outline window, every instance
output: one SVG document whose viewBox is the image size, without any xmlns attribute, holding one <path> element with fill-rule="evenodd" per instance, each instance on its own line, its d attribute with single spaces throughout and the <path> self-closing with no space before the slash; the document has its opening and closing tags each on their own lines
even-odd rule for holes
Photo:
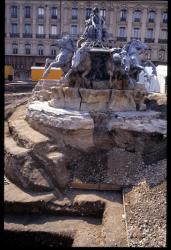
<svg viewBox="0 0 171 250">
<path fill-rule="evenodd" d="M 17 18 L 17 6 L 11 6 L 11 17 L 13 18 Z"/>
<path fill-rule="evenodd" d="M 57 8 L 56 7 L 52 7 L 51 12 L 51 18 L 53 19 L 57 19 Z"/>
<path fill-rule="evenodd" d="M 43 46 L 44 45 L 40 44 L 38 46 L 38 55 L 43 55 Z"/>
<path fill-rule="evenodd" d="M 78 17 L 78 9 L 76 8 L 72 8 L 72 19 L 77 19 Z"/>
<path fill-rule="evenodd" d="M 149 39 L 153 39 L 153 29 L 148 29 L 147 32 L 147 38 Z"/>
<path fill-rule="evenodd" d="M 72 35 L 76 35 L 77 33 L 77 25 L 72 25 L 71 28 L 71 33 Z"/>
<path fill-rule="evenodd" d="M 166 11 L 165 10 L 162 14 L 162 21 L 163 23 L 167 23 L 167 18 L 168 16 Z"/>
<path fill-rule="evenodd" d="M 86 8 L 86 19 L 89 19 L 90 17 L 90 16 L 92 9 L 90 8 Z"/>
<path fill-rule="evenodd" d="M 100 9 L 100 16 L 104 18 L 105 20 L 106 10 L 104 9 Z"/>
<path fill-rule="evenodd" d="M 31 24 L 25 24 L 25 34 L 30 34 L 31 32 Z"/>
<path fill-rule="evenodd" d="M 151 60 L 152 49 L 150 48 L 148 50 L 147 48 L 145 54 L 146 60 Z"/>
<path fill-rule="evenodd" d="M 15 23 L 14 22 L 11 26 L 12 30 L 11 31 L 12 34 L 16 34 L 17 32 L 17 24 Z"/>
<path fill-rule="evenodd" d="M 25 6 L 25 18 L 30 18 L 31 16 L 31 7 L 29 6 Z"/>
<path fill-rule="evenodd" d="M 126 37 L 126 28 L 125 27 L 121 27 L 119 28 L 119 32 L 118 36 L 121 37 Z"/>
<path fill-rule="evenodd" d="M 51 48 L 51 54 L 52 56 L 56 56 L 56 47 L 52 45 Z"/>
<path fill-rule="evenodd" d="M 138 28 L 134 28 L 132 32 L 132 37 L 136 39 L 140 38 L 140 29 Z"/>
<path fill-rule="evenodd" d="M 156 15 L 155 11 L 150 11 L 148 15 L 148 21 L 150 22 L 154 22 L 155 21 L 155 17 Z"/>
<path fill-rule="evenodd" d="M 139 22 L 141 18 L 141 11 L 140 10 L 136 10 L 135 12 L 134 10 L 133 17 L 133 21 L 135 22 Z"/>
<path fill-rule="evenodd" d="M 158 53 L 158 58 L 160 61 L 164 61 L 165 59 L 165 50 L 164 49 L 160 49 Z"/>
<path fill-rule="evenodd" d="M 14 54 L 18 54 L 18 45 L 15 43 L 13 43 L 12 46 L 12 53 Z"/>
<path fill-rule="evenodd" d="M 53 35 L 57 35 L 57 26 L 56 25 L 52 25 L 51 28 L 51 34 Z"/>
<path fill-rule="evenodd" d="M 31 53 L 31 45 L 30 44 L 26 44 L 25 47 L 25 53 L 26 55 L 30 55 Z"/>
<path fill-rule="evenodd" d="M 166 29 L 162 29 L 161 32 L 161 39 L 167 39 L 167 30 Z"/>
<path fill-rule="evenodd" d="M 120 21 L 126 21 L 127 17 L 127 11 L 128 10 L 122 9 L 120 13 Z"/>
<path fill-rule="evenodd" d="M 44 26 L 42 25 L 38 25 L 38 34 L 42 34 L 40 35 L 44 34 Z"/>
<path fill-rule="evenodd" d="M 43 18 L 44 16 L 44 8 L 43 7 L 39 7 L 38 10 L 38 16 L 39 18 Z"/>
</svg>

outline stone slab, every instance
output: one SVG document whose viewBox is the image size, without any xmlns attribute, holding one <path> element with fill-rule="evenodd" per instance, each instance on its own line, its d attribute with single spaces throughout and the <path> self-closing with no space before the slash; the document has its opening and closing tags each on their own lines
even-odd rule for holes
<svg viewBox="0 0 171 250">
<path fill-rule="evenodd" d="M 39 122 L 43 124 L 52 126 L 58 128 L 60 128 L 68 130 L 76 130 L 83 129 L 87 130 L 92 129 L 94 128 L 94 124 L 93 120 L 88 112 L 70 111 L 71 110 L 53 108 L 48 105 L 48 102 L 44 102 L 36 101 L 32 103 L 30 103 L 30 104 L 27 111 L 27 117 L 31 119 Z"/>
<path fill-rule="evenodd" d="M 80 95 L 78 91 L 78 88 L 75 88 L 63 87 L 63 91 L 64 97 L 65 105 L 64 105 L 66 109 L 79 110 L 80 108 L 81 99 Z"/>
<path fill-rule="evenodd" d="M 133 96 L 133 91 L 129 90 L 124 90 L 126 91 L 120 90 L 112 90 L 112 94 L 109 102 L 108 109 L 111 111 L 136 111 L 136 105 Z"/>
</svg>

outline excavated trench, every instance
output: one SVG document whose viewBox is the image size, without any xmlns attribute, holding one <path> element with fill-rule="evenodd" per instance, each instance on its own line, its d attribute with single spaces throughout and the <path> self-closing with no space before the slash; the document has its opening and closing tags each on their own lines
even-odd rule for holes
<svg viewBox="0 0 171 250">
<path fill-rule="evenodd" d="M 71 247 L 73 242 L 73 238 L 71 236 L 67 235 L 55 234 L 57 233 L 38 232 L 34 231 L 30 232 L 29 231 L 25 232 L 16 232 L 8 230 L 6 230 L 4 234 L 5 240 L 5 247 L 13 247 L 11 248 L 18 247 L 16 248 L 25 247 Z"/>
<path fill-rule="evenodd" d="M 106 123 L 111 113 L 101 116 L 91 113 L 95 125 L 93 137 L 96 150 L 91 150 L 88 152 L 81 152 L 75 149 L 70 150 L 70 146 L 65 148 L 66 152 L 61 151 L 57 149 L 47 152 L 47 148 L 42 148 L 40 153 L 40 146 L 49 143 L 44 139 L 35 146 L 33 151 L 31 145 L 27 139 L 28 133 L 24 138 L 21 132 L 17 132 L 15 137 L 15 127 L 9 127 L 9 137 L 15 142 L 19 152 L 10 151 L 13 144 L 8 148 L 10 157 L 15 156 L 14 167 L 20 159 L 27 162 L 27 153 L 34 161 L 39 155 L 40 159 L 40 169 L 46 163 L 50 164 L 53 170 L 57 163 L 63 170 L 65 166 L 70 173 L 73 183 L 78 185 L 78 191 L 67 186 L 63 193 L 65 198 L 69 199 L 69 203 L 61 204 L 56 196 L 58 202 L 44 200 L 32 201 L 27 202 L 27 199 L 17 201 L 13 196 L 13 201 L 5 199 L 5 246 L 18 247 L 23 247 L 28 246 L 32 247 L 43 246 L 53 247 L 94 246 L 100 246 L 100 238 L 103 242 L 104 246 L 127 246 L 128 243 L 126 235 L 125 220 L 123 220 L 124 208 L 121 189 L 118 193 L 109 187 L 114 183 L 116 186 L 123 187 L 125 183 L 128 185 L 132 182 L 132 177 L 139 163 L 134 164 L 134 160 L 138 160 L 135 152 L 140 150 L 143 158 L 144 162 L 148 164 L 157 160 L 165 158 L 165 139 L 156 133 L 144 137 L 143 133 L 126 131 L 124 132 L 118 128 L 114 129 L 108 133 Z M 88 185 L 93 184 L 96 190 L 81 190 L 85 183 Z M 22 178 L 28 178 L 24 168 L 20 173 Z M 98 184 L 102 184 L 108 191 L 100 190 Z M 44 187 L 36 183 L 34 193 L 39 187 L 43 190 Z M 130 161 L 130 166 L 135 166 L 135 168 L 125 169 Z M 55 184 L 51 185 L 47 188 L 54 188 Z M 70 157 L 65 159 L 69 151 Z M 32 126 L 34 138 L 34 126 Z M 158 155 L 156 159 L 156 151 L 158 151 Z M 130 182 L 126 182 L 130 177 Z M 33 179 L 29 179 L 31 184 Z M 54 155 L 58 155 L 57 159 Z M 26 124 L 26 130 L 28 125 Z"/>
</svg>

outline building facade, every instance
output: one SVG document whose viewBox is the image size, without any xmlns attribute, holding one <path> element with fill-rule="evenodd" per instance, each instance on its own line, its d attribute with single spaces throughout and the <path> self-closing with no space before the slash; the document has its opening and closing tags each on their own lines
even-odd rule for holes
<svg viewBox="0 0 171 250">
<path fill-rule="evenodd" d="M 56 39 L 62 36 L 69 35 L 76 41 L 83 32 L 85 27 L 85 19 L 89 18 L 91 11 L 94 7 L 98 7 L 105 20 L 105 25 L 113 40 L 115 47 L 122 46 L 132 38 L 136 38 L 148 44 L 149 48 L 146 55 L 148 59 L 150 59 L 156 64 L 167 64 L 167 16 L 168 2 L 164 0 L 138 1 L 93 1 L 41 0 L 5 0 L 5 64 L 13 65 L 15 73 L 15 79 L 30 79 L 30 66 L 39 66 L 44 65 L 46 57 L 54 58 L 58 51 L 54 44 Z"/>
</svg>

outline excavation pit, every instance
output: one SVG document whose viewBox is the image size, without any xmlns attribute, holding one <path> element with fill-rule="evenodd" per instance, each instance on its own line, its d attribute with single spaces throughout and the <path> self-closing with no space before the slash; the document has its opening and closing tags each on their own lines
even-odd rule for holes
<svg viewBox="0 0 171 250">
<path fill-rule="evenodd" d="M 43 232 L 28 232 L 30 231 L 24 232 L 16 232 L 8 230 L 6 230 L 4 234 L 5 236 L 5 246 L 14 248 L 15 247 L 19 248 L 22 247 L 68 247 L 72 247 L 73 242 L 73 238 L 71 236 L 59 234 Z"/>
</svg>

